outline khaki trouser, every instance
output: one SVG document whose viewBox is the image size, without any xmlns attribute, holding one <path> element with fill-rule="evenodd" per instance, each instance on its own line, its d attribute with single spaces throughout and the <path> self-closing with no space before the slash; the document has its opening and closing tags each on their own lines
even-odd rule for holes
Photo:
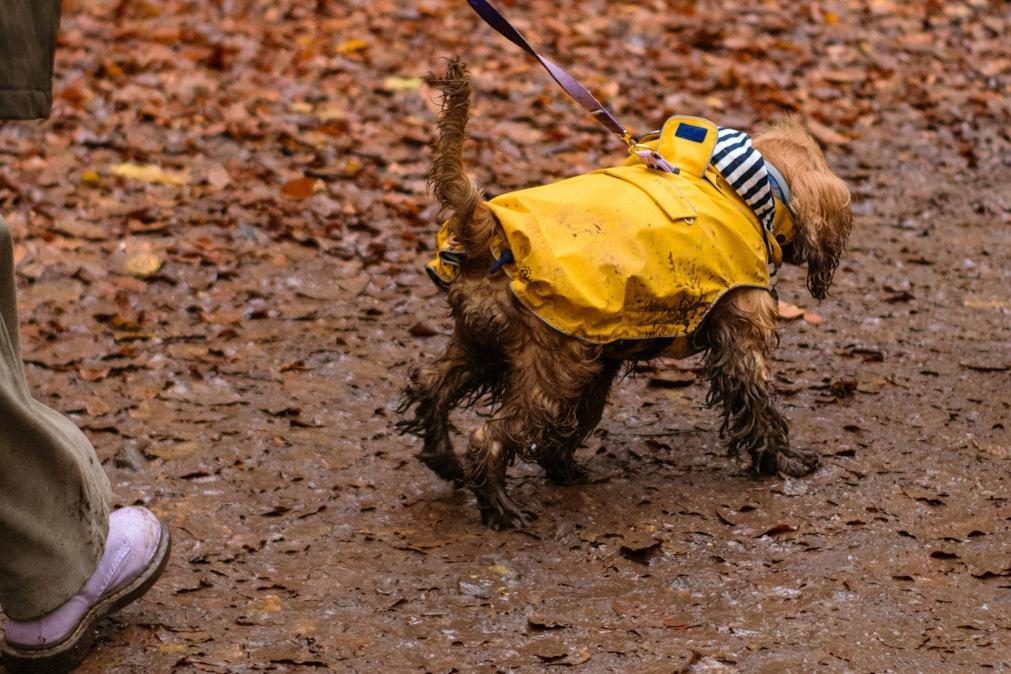
<svg viewBox="0 0 1011 674">
<path fill-rule="evenodd" d="M 0 0 L 0 119 L 34 119 L 48 117 L 51 105 L 51 84 L 55 46 L 61 11 L 61 0 Z"/>
<path fill-rule="evenodd" d="M 110 486 L 91 444 L 80 430 L 67 419 L 31 398 L 20 358 L 13 261 L 13 243 L 7 226 L 0 218 L 0 608 L 11 618 L 25 620 L 40 617 L 64 603 L 81 588 L 98 564 L 107 533 Z"/>
</svg>

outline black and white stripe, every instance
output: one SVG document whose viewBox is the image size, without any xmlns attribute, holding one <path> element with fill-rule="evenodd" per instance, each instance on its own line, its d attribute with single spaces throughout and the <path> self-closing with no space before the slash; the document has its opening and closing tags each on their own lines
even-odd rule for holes
<svg viewBox="0 0 1011 674">
<path fill-rule="evenodd" d="M 761 155 L 752 145 L 750 137 L 741 131 L 720 127 L 711 159 L 711 163 L 749 206 L 760 220 L 767 231 L 771 231 L 775 214 L 775 202 L 769 173 L 765 162 Z"/>
</svg>

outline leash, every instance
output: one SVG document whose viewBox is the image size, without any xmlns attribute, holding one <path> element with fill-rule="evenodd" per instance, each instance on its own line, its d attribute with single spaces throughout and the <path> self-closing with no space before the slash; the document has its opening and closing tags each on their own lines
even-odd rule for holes
<svg viewBox="0 0 1011 674">
<path fill-rule="evenodd" d="M 666 161 L 661 155 L 651 148 L 638 142 L 632 135 L 596 97 L 565 70 L 536 51 L 510 22 L 492 5 L 486 0 L 467 0 L 470 7 L 490 26 L 510 41 L 535 58 L 547 71 L 560 87 L 595 119 L 622 140 L 628 146 L 630 153 L 637 155 L 648 167 L 670 173 L 679 173 L 679 169 Z"/>
</svg>

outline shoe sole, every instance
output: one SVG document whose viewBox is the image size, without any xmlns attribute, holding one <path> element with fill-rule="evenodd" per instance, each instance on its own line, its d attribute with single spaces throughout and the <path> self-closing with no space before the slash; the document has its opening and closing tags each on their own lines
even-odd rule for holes
<svg viewBox="0 0 1011 674">
<path fill-rule="evenodd" d="M 85 657 L 94 640 L 96 627 L 103 618 L 140 598 L 153 586 L 165 569 L 170 555 L 171 542 L 168 528 L 162 523 L 158 550 L 146 570 L 131 583 L 96 603 L 85 615 L 74 632 L 58 644 L 42 649 L 18 649 L 6 643 L 0 644 L 4 664 L 11 674 L 62 674 L 76 668 Z"/>
</svg>

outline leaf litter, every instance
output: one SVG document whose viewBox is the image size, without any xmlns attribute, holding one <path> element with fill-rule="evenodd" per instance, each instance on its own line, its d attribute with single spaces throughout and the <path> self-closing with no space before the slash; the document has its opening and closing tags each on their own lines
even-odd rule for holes
<svg viewBox="0 0 1011 674">
<path fill-rule="evenodd" d="M 619 384 L 600 428 L 578 455 L 591 474 L 585 484 L 556 489 L 529 466 L 512 469 L 514 495 L 540 515 L 525 534 L 488 532 L 478 522 L 470 496 L 438 481 L 410 456 L 419 448 L 393 432 L 395 399 L 409 367 L 438 353 L 452 329 L 443 301 L 420 269 L 431 254 L 437 211 L 423 191 L 435 101 L 422 76 L 453 54 L 466 58 L 476 77 L 467 169 L 492 195 L 622 160 L 621 151 L 539 71 L 456 2 L 121 2 L 65 1 L 52 122 L 0 129 L 0 208 L 15 233 L 24 355 L 35 394 L 85 427 L 116 486 L 117 504 L 148 503 L 174 528 L 176 551 L 164 581 L 104 628 L 82 672 L 191 671 L 537 671 L 556 666 L 582 671 L 960 671 L 1011 668 L 1007 637 L 1011 619 L 1008 342 L 1009 176 L 1009 16 L 1000 2 L 729 3 L 518 3 L 505 8 L 521 30 L 589 85 L 631 127 L 648 131 L 669 114 L 697 114 L 746 129 L 785 111 L 802 116 L 853 190 L 857 228 L 829 299 L 817 305 L 804 294 L 804 271 L 785 267 L 780 276 L 782 338 L 773 369 L 794 438 L 825 456 L 823 469 L 801 483 L 754 479 L 721 449 L 696 362 L 657 362 Z M 479 419 L 465 415 L 454 421 L 465 432 Z"/>
</svg>

